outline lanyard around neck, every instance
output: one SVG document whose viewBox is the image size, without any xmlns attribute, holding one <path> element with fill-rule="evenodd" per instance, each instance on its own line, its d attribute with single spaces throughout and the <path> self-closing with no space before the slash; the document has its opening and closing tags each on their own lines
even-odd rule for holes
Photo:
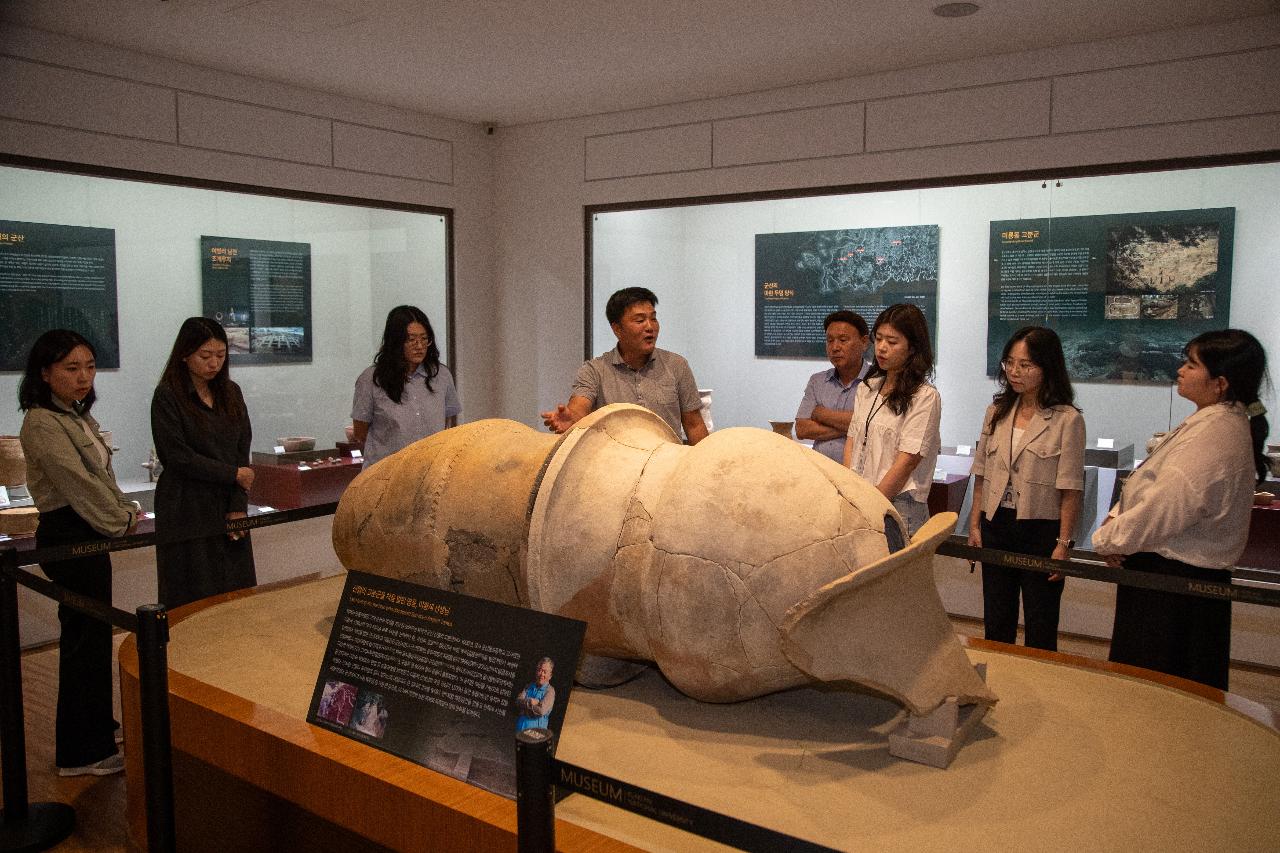
<svg viewBox="0 0 1280 853">
<path fill-rule="evenodd" d="M 887 396 L 881 393 L 883 389 L 886 380 L 882 381 L 880 388 L 876 392 L 875 397 L 872 402 L 869 413 L 864 424 L 863 447 L 867 445 L 869 437 L 869 427 L 871 422 L 881 408 L 882 409 L 887 401 Z"/>
</svg>

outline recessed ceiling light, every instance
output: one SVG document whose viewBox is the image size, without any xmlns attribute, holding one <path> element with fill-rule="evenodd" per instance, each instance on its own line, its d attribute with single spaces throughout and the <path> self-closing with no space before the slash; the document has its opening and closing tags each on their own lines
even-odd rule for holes
<svg viewBox="0 0 1280 853">
<path fill-rule="evenodd" d="M 956 18 L 969 16 L 979 11 L 981 7 L 977 4 L 965 2 L 952 2 L 942 4 L 933 8 L 933 13 L 937 16 L 945 18 Z"/>
</svg>

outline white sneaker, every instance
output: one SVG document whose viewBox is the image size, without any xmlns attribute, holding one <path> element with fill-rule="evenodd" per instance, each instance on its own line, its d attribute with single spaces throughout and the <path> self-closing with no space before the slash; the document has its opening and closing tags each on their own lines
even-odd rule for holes
<svg viewBox="0 0 1280 853">
<path fill-rule="evenodd" d="M 57 769 L 60 777 L 72 777 L 88 775 L 103 776 L 119 773 L 125 769 L 123 756 L 117 753 L 91 764 L 77 767 L 64 767 Z"/>
</svg>

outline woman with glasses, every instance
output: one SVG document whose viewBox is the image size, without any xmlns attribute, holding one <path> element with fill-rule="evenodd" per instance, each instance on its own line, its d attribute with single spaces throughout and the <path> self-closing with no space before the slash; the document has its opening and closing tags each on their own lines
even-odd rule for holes
<svg viewBox="0 0 1280 853">
<path fill-rule="evenodd" d="M 974 484 L 968 541 L 970 545 L 1056 559 L 1069 560 L 1082 504 L 1085 425 L 1075 401 L 1059 337 L 1050 329 L 1030 325 L 1017 331 L 1004 347 L 998 381 L 1001 388 L 986 411 L 972 469 Z M 1025 617 L 1025 645 L 1056 651 L 1061 596 L 1064 585 L 1063 576 L 984 563 L 982 568 L 985 638 L 1011 644 L 1016 641 L 1020 596 Z"/>
<path fill-rule="evenodd" d="M 1126 481 L 1119 501 L 1093 536 L 1094 548 L 1112 567 L 1229 585 L 1231 567 L 1246 548 L 1255 485 L 1266 479 L 1268 461 L 1263 448 L 1269 428 L 1259 394 L 1267 371 L 1265 350 L 1253 335 L 1235 328 L 1202 333 L 1184 347 L 1185 362 L 1177 372 L 1177 393 L 1193 403 L 1197 409 L 1162 440 Z M 1226 691 L 1228 685 L 1231 619 L 1231 600 L 1206 598 L 1121 585 L 1117 590 L 1110 659 L 1197 681 Z"/>
<path fill-rule="evenodd" d="M 416 441 L 456 424 L 461 407 L 450 371 L 441 361 L 433 330 L 425 313 L 415 306 L 401 305 L 391 310 L 387 316 L 381 346 L 371 365 L 356 380 L 352 411 L 354 440 L 362 445 L 366 468 Z"/>
<path fill-rule="evenodd" d="M 875 485 L 893 504 L 905 523 L 908 538 L 928 519 L 927 501 L 940 444 L 941 399 L 936 388 L 927 382 L 933 371 L 933 354 L 925 318 L 918 306 L 900 303 L 886 308 L 877 318 L 871 331 L 876 363 L 857 387 L 842 463 Z"/>
</svg>

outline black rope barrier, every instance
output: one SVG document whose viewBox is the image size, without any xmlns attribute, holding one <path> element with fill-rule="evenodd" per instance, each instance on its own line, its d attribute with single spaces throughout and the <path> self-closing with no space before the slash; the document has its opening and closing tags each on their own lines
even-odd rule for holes
<svg viewBox="0 0 1280 853">
<path fill-rule="evenodd" d="M 1231 571 L 1234 579 L 1275 584 L 1280 584 L 1280 571 L 1247 567 L 1234 567 Z"/>
<path fill-rule="evenodd" d="M 554 789 L 551 772 L 553 733 L 546 729 L 528 729 L 516 733 L 517 841 L 517 853 L 555 853 L 554 805 Z"/>
<path fill-rule="evenodd" d="M 17 593 L 18 583 L 37 593 L 137 636 L 137 644 L 146 821 L 149 853 L 172 853 L 177 849 L 172 774 L 172 757 L 167 670 L 168 618 L 164 605 L 147 603 L 131 613 L 71 591 L 22 567 L 26 566 L 157 545 L 155 532 L 24 551 L 11 547 L 0 549 L 0 766 L 4 788 L 3 812 L 0 816 L 0 852 L 47 850 L 69 836 L 75 827 L 75 810 L 63 803 L 29 803 Z M 275 511 L 228 521 L 223 529 L 182 536 L 164 536 L 164 543 L 190 541 L 334 514 L 337 502 L 289 510 Z"/>
<path fill-rule="evenodd" d="M 557 791 L 579 793 L 614 806 L 738 849 L 753 851 L 831 851 L 827 847 L 696 806 L 554 758 L 554 734 L 541 728 L 516 734 L 518 853 L 553 853 L 555 849 L 555 804 Z M 1182 578 L 1107 566 L 1091 552 L 1073 551 L 1070 560 L 1057 560 L 969 545 L 966 538 L 956 535 L 938 545 L 936 554 L 979 562 L 1207 598 L 1280 606 L 1280 572 L 1234 568 L 1234 578 L 1277 584 L 1276 589 Z"/>
<path fill-rule="evenodd" d="M 555 735 L 544 729 L 531 729 L 516 734 L 517 770 L 517 832 L 519 853 L 554 853 L 554 802 L 556 789 L 580 794 L 707 839 L 753 853 L 771 853 L 782 850 L 798 853 L 835 853 L 834 849 L 695 805 L 553 758 L 551 753 Z"/>
<path fill-rule="evenodd" d="M 29 588 L 45 597 L 69 606 L 100 621 L 109 623 L 115 627 L 136 634 L 138 627 L 136 615 L 67 589 L 27 570 L 14 565 L 6 568 L 6 573 L 19 584 Z"/>
<path fill-rule="evenodd" d="M 1072 560 L 1059 560 L 968 545 L 965 538 L 957 535 L 939 544 L 936 553 L 940 555 L 1015 568 L 1082 578 L 1117 584 L 1213 599 L 1237 601 L 1272 606 L 1280 606 L 1280 588 L 1265 588 L 1171 576 L 1149 572 L 1110 567 L 1101 562 L 1083 561 L 1075 558 L 1077 554 L 1090 552 L 1073 552 Z"/>
<path fill-rule="evenodd" d="M 278 510 L 228 521 L 220 528 L 187 535 L 165 535 L 158 540 L 156 533 L 144 533 L 61 546 L 55 546 L 18 552 L 19 565 L 29 565 L 152 546 L 159 544 L 174 544 L 187 541 L 193 541 L 235 532 L 245 532 L 260 528 L 335 514 L 338 505 L 335 501 L 291 510 Z"/>
<path fill-rule="evenodd" d="M 0 550 L 0 737 L 4 792 L 3 821 L 0 825 L 0 851 L 49 849 L 74 829 L 74 811 L 64 803 L 28 803 L 16 585 L 23 584 L 37 593 L 137 635 L 141 721 L 148 846 L 151 853 L 169 853 L 176 849 L 167 671 L 168 620 L 163 605 L 144 605 L 132 614 L 68 590 L 19 567 L 23 566 L 157 545 L 156 534 L 148 533 L 22 552 L 11 547 Z M 697 835 L 748 851 L 783 849 L 817 853 L 831 849 L 654 792 L 553 758 L 553 737 L 543 729 L 517 734 L 517 806 L 519 853 L 554 852 L 554 803 L 556 790 L 576 792 Z M 938 555 L 1207 598 L 1280 606 L 1280 589 L 1188 579 L 1111 567 L 1089 559 L 1093 553 L 1074 551 L 1070 560 L 1059 560 L 971 546 L 958 534 L 938 545 Z M 337 502 L 273 512 L 228 521 L 222 529 L 177 537 L 166 534 L 164 543 L 190 541 L 334 514 Z M 1280 573 L 1236 568 L 1235 578 L 1280 584 Z"/>
</svg>

